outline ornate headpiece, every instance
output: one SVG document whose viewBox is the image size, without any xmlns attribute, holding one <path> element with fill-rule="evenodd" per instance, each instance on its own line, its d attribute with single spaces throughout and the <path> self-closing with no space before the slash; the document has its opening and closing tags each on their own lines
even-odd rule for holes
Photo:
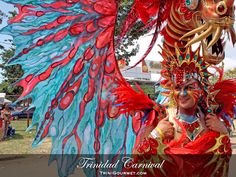
<svg viewBox="0 0 236 177">
<path fill-rule="evenodd" d="M 234 111 L 234 107 L 236 104 L 236 99 L 235 95 L 236 91 L 236 79 L 222 80 L 223 76 L 223 71 L 216 67 L 214 67 L 220 74 L 218 81 L 214 84 L 210 84 L 209 77 L 213 75 L 207 71 L 209 66 L 210 66 L 204 59 L 200 54 L 200 46 L 196 51 L 192 51 L 191 47 L 186 48 L 186 51 L 181 51 L 176 45 L 175 50 L 175 55 L 171 54 L 171 52 L 167 50 L 163 49 L 164 53 L 160 54 L 163 56 L 162 69 L 161 74 L 164 79 L 161 83 L 162 87 L 170 91 L 162 92 L 162 94 L 171 98 L 174 84 L 180 84 L 188 80 L 193 78 L 199 81 L 202 87 L 207 94 L 205 98 L 207 111 L 213 111 L 218 114 L 225 115 L 221 118 L 226 122 L 228 126 L 230 121 L 232 123 L 229 117 L 234 117 L 235 112 Z M 172 104 L 172 98 L 169 103 Z"/>
<path fill-rule="evenodd" d="M 211 76 L 207 69 L 209 66 L 200 55 L 200 49 L 199 47 L 196 51 L 192 51 L 190 47 L 186 48 L 186 49 L 183 53 L 176 45 L 175 50 L 175 55 L 172 54 L 168 51 L 164 49 L 164 55 L 162 54 L 163 58 L 162 67 L 163 68 L 161 72 L 162 77 L 166 79 L 161 82 L 161 87 L 168 89 L 172 89 L 174 83 L 175 84 L 180 84 L 192 78 L 193 78 L 199 81 L 203 87 L 204 90 L 207 91 L 209 84 L 210 86 L 209 80 L 209 76 Z"/>
</svg>

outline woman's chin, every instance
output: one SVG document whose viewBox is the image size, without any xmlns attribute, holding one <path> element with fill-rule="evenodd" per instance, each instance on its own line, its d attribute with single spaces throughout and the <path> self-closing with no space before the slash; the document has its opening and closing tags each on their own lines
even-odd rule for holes
<svg viewBox="0 0 236 177">
<path fill-rule="evenodd" d="M 189 110 L 191 110 L 195 108 L 195 105 L 190 103 L 186 103 L 188 102 L 184 103 L 183 103 L 179 105 L 182 109 Z"/>
</svg>

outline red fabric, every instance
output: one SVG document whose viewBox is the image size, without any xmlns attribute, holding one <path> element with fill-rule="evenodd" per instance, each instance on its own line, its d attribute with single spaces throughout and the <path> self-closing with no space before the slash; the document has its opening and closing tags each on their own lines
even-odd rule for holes
<svg viewBox="0 0 236 177">
<path fill-rule="evenodd" d="M 165 163 L 161 169 L 162 170 L 153 168 L 151 169 L 147 168 L 143 170 L 150 176 L 166 177 L 201 176 L 199 177 L 213 176 L 225 176 L 227 172 L 228 168 L 228 163 L 232 152 L 231 147 L 230 141 L 228 136 L 218 139 L 220 135 L 218 132 L 208 131 L 202 135 L 194 141 L 187 143 L 184 142 L 186 140 L 184 131 L 180 140 L 176 141 L 172 141 L 169 143 L 159 142 L 152 138 L 148 138 L 144 140 L 142 144 L 139 145 L 138 152 L 143 155 L 140 155 L 134 158 L 136 163 L 158 163 L 165 159 Z M 161 153 L 158 147 L 163 147 L 163 145 L 166 146 L 163 154 L 158 154 Z M 137 170 L 136 168 L 131 170 Z M 219 142 L 221 144 L 218 146 Z M 214 172 L 219 171 L 216 173 Z"/>
<path fill-rule="evenodd" d="M 160 1 L 156 0 L 145 0 L 147 1 L 139 0 L 135 0 L 135 4 L 134 9 L 135 7 L 136 12 L 141 20 L 142 20 L 142 22 L 146 24 L 151 17 L 157 15 L 157 14 L 159 10 Z"/>
</svg>

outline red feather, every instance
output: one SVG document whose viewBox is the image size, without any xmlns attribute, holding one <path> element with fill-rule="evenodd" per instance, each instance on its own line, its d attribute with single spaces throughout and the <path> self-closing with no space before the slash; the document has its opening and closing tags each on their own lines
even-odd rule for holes
<svg viewBox="0 0 236 177">
<path fill-rule="evenodd" d="M 153 109 L 154 105 L 155 107 L 155 102 L 154 102 L 150 99 L 148 97 L 141 89 L 137 84 L 136 86 L 138 90 L 139 91 L 135 91 L 126 81 L 118 81 L 120 86 L 114 90 L 113 94 L 117 96 L 117 99 L 115 103 L 118 104 L 122 111 L 123 112 L 128 112 L 136 110 L 142 111 L 141 110 Z"/>
<path fill-rule="evenodd" d="M 236 79 L 227 79 L 229 80 L 224 80 L 216 83 L 211 91 L 212 92 L 219 90 L 219 91 L 215 97 L 215 101 L 221 106 L 223 112 L 227 114 L 232 118 L 233 118 L 234 114 L 234 106 L 236 106 Z"/>
<path fill-rule="evenodd" d="M 116 99 L 115 104 L 118 105 L 121 111 L 121 113 L 129 113 L 132 111 L 139 111 L 152 110 L 156 110 L 158 113 L 165 114 L 165 110 L 162 105 L 158 105 L 146 95 L 140 87 L 136 84 L 137 91 L 133 88 L 124 80 L 117 80 L 119 87 L 114 90 L 113 89 L 113 93 L 116 97 Z"/>
</svg>

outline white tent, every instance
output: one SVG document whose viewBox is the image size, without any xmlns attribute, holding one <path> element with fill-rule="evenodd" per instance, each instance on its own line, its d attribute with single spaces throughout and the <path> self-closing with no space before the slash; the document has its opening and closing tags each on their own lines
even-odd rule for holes
<svg viewBox="0 0 236 177">
<path fill-rule="evenodd" d="M 4 103 L 8 103 L 8 104 L 13 102 L 7 99 L 4 99 Z"/>
<path fill-rule="evenodd" d="M 4 101 L 6 94 L 7 93 L 0 93 L 0 104 L 4 104 L 5 102 Z"/>
<path fill-rule="evenodd" d="M 8 104 L 13 102 L 5 98 L 6 94 L 7 93 L 0 93 L 0 104 L 3 104 L 8 103 Z"/>
</svg>

